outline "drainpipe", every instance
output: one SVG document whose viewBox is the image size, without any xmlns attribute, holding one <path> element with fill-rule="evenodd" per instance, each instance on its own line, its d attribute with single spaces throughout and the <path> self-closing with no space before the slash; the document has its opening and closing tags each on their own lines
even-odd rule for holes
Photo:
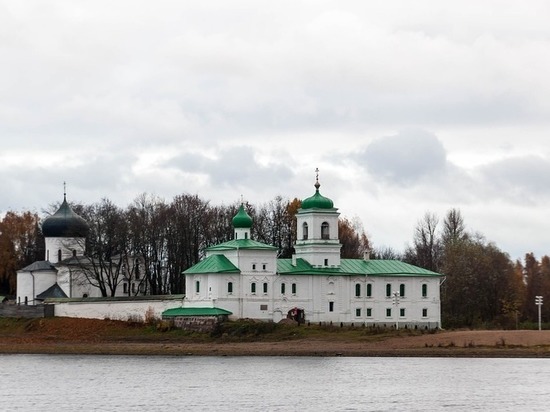
<svg viewBox="0 0 550 412">
<path fill-rule="evenodd" d="M 29 271 L 30 275 L 31 275 L 33 280 L 32 281 L 32 301 L 34 305 L 35 297 L 35 279 L 34 275 L 32 271 Z"/>
</svg>

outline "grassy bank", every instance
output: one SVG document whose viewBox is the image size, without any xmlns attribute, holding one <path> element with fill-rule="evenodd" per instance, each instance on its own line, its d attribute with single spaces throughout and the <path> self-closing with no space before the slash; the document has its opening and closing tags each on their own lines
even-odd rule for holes
<svg viewBox="0 0 550 412">
<path fill-rule="evenodd" d="M 62 318 L 34 319 L 22 319 L 0 318 L 0 353 L 54 353 L 99 354 L 163 355 L 282 356 L 422 356 L 550 357 L 550 331 L 489 331 L 485 330 L 469 331 L 428 331 L 380 329 L 376 328 L 277 324 L 246 321 L 229 322 L 213 334 L 195 333 L 172 328 L 162 322 L 147 324 L 105 320 Z"/>
</svg>

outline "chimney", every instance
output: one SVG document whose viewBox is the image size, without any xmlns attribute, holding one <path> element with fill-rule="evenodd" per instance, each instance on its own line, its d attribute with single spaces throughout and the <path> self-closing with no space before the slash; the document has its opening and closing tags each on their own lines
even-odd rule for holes
<svg viewBox="0 0 550 412">
<path fill-rule="evenodd" d="M 366 249 L 364 252 L 364 257 L 363 257 L 365 261 L 370 260 L 370 249 Z"/>
<path fill-rule="evenodd" d="M 294 266 L 295 268 L 296 264 L 296 254 L 293 254 L 292 257 L 292 266 Z"/>
</svg>

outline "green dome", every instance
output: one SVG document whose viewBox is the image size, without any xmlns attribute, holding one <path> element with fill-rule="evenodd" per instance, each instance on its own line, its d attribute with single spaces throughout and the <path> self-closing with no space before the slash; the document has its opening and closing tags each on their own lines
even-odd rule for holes
<svg viewBox="0 0 550 412">
<path fill-rule="evenodd" d="M 252 219 L 245 210 L 243 204 L 241 204 L 237 214 L 233 217 L 232 222 L 234 228 L 251 228 L 253 223 Z"/>
<path fill-rule="evenodd" d="M 332 200 L 321 195 L 319 191 L 320 183 L 319 185 L 318 180 L 315 185 L 316 191 L 314 195 L 302 201 L 301 208 L 304 209 L 310 209 L 314 208 L 323 209 L 333 209 L 334 205 Z"/>
</svg>

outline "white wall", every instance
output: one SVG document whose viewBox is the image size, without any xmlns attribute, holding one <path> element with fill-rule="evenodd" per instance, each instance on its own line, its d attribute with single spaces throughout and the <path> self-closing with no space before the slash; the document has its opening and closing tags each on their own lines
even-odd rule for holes
<svg viewBox="0 0 550 412">
<path fill-rule="evenodd" d="M 154 317 L 160 319 L 162 312 L 168 309 L 182 307 L 182 298 L 175 299 L 171 298 L 156 299 L 155 298 L 144 300 L 132 300 L 86 301 L 85 299 L 78 301 L 55 303 L 55 316 L 64 317 L 102 319 L 121 320 L 125 321 L 132 320 L 139 320 L 144 321 L 147 313 L 150 311 Z"/>
<path fill-rule="evenodd" d="M 20 271 L 17 274 L 17 302 L 24 304 L 26 296 L 29 304 L 32 305 L 36 304 L 35 297 L 46 290 L 50 287 L 55 284 L 57 275 L 55 270 L 43 270 L 34 272 Z"/>
</svg>

